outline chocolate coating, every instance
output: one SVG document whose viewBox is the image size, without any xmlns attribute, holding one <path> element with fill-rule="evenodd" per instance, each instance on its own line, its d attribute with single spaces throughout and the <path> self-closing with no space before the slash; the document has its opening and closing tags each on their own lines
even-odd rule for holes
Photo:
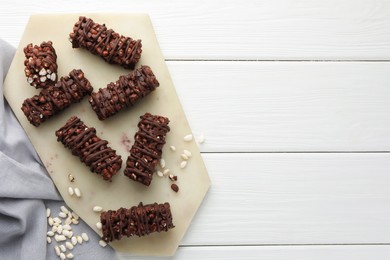
<svg viewBox="0 0 390 260">
<path fill-rule="evenodd" d="M 102 225 L 102 232 L 103 234 L 102 239 L 107 242 L 111 242 L 114 240 L 120 240 L 122 237 L 143 236 L 151 234 L 149 233 L 167 231 L 175 227 L 172 222 L 172 216 L 169 203 L 159 204 L 155 203 L 153 204 L 143 205 L 142 201 L 138 206 L 134 206 L 129 209 L 123 208 L 102 212 L 100 217 Z"/>
<path fill-rule="evenodd" d="M 92 93 L 89 99 L 89 102 L 100 120 L 104 120 L 114 115 L 120 111 L 133 106 L 138 101 L 153 91 L 159 86 L 159 82 L 157 80 L 150 67 L 146 66 L 141 66 L 141 68 L 135 70 L 126 75 L 120 76 L 118 80 L 114 84 L 114 82 L 109 83 L 106 88 L 101 89 L 97 92 Z"/>
<path fill-rule="evenodd" d="M 138 126 L 139 129 L 135 135 L 134 139 L 134 143 L 130 151 L 130 155 L 128 156 L 124 173 L 128 177 L 133 180 L 141 183 L 147 186 L 149 186 L 152 180 L 154 170 L 161 158 L 162 154 L 162 149 L 165 143 L 166 134 L 170 131 L 168 118 L 147 113 L 142 116 Z"/>
<path fill-rule="evenodd" d="M 92 19 L 80 16 L 73 28 L 73 32 L 69 34 L 73 49 L 81 47 L 86 49 L 92 53 L 99 56 L 109 63 L 116 64 L 128 69 L 134 69 L 135 64 L 139 61 L 142 51 L 142 47 L 141 40 L 134 40 L 130 37 L 122 36 L 111 29 L 107 29 L 104 23 L 103 25 L 94 22 Z"/>
<path fill-rule="evenodd" d="M 58 141 L 63 143 L 65 147 L 69 148 L 74 156 L 78 156 L 82 162 L 89 166 L 91 171 L 96 173 L 102 176 L 104 180 L 111 181 L 113 176 L 118 172 L 122 164 L 122 160 L 120 155 L 116 155 L 116 151 L 110 148 L 107 141 L 99 138 L 96 134 L 96 128 L 86 126 L 78 117 L 72 116 L 66 123 L 65 125 L 55 132 Z"/>
<path fill-rule="evenodd" d="M 24 61 L 25 69 L 25 74 L 27 78 L 27 82 L 32 86 L 36 88 L 45 88 L 52 85 L 57 82 L 58 77 L 57 72 L 58 67 L 56 61 L 57 63 L 57 57 L 56 52 L 53 46 L 51 40 L 47 42 L 43 42 L 38 46 L 31 43 L 27 45 L 24 49 L 26 60 Z"/>
<path fill-rule="evenodd" d="M 75 70 L 70 71 L 69 76 L 63 77 L 54 85 L 49 86 L 38 94 L 24 100 L 21 108 L 24 113 L 31 124 L 37 127 L 39 125 L 60 112 L 64 110 L 72 104 L 79 102 L 87 95 L 91 93 L 93 89 L 90 83 L 81 70 Z"/>
</svg>

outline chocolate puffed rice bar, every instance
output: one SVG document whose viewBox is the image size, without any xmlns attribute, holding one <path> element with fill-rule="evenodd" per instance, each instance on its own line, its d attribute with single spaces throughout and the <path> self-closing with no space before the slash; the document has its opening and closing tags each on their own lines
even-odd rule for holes
<svg viewBox="0 0 390 260">
<path fill-rule="evenodd" d="M 102 239 L 106 242 L 111 242 L 115 240 L 120 240 L 122 237 L 143 236 L 151 234 L 149 233 L 167 231 L 175 227 L 172 221 L 172 216 L 170 208 L 170 204 L 166 202 L 162 204 L 157 204 L 157 203 L 145 205 L 141 203 L 138 206 L 134 206 L 129 209 L 123 208 L 116 210 L 110 210 L 102 212 L 100 216 L 102 227 Z"/>
<path fill-rule="evenodd" d="M 92 92 L 93 88 L 87 78 L 85 78 L 83 71 L 74 69 L 69 74 L 69 76 L 62 77 L 55 85 L 51 85 L 45 89 L 42 90 L 38 95 L 34 95 L 33 97 L 25 99 L 21 108 L 24 113 L 31 124 L 37 127 L 42 123 L 56 114 L 62 111 L 74 103 L 80 102 L 84 97 Z"/>
<path fill-rule="evenodd" d="M 24 71 L 27 78 L 27 82 L 32 86 L 36 88 L 45 88 L 57 82 L 57 57 L 56 52 L 53 46 L 51 41 L 46 42 L 42 42 L 39 46 L 31 43 L 27 45 L 24 49 L 26 59 L 24 62 L 25 67 Z"/>
<path fill-rule="evenodd" d="M 135 70 L 126 75 L 120 76 L 116 82 L 109 83 L 106 88 L 99 89 L 99 91 L 92 93 L 89 99 L 89 102 L 100 120 L 104 120 L 113 115 L 126 108 L 131 107 L 139 100 L 146 96 L 153 91 L 159 86 L 159 83 L 149 66 L 141 66 L 141 68 Z"/>
<path fill-rule="evenodd" d="M 142 116 L 138 126 L 139 129 L 135 135 L 134 140 L 134 144 L 130 150 L 130 154 L 127 159 L 126 166 L 123 174 L 133 180 L 141 183 L 147 186 L 149 186 L 152 180 L 153 173 L 162 156 L 162 149 L 165 143 L 166 134 L 170 131 L 169 125 L 169 119 L 165 117 L 147 113 Z"/>
<path fill-rule="evenodd" d="M 95 173 L 102 176 L 104 180 L 111 181 L 113 176 L 118 172 L 122 164 L 121 156 L 116 154 L 116 151 L 109 147 L 107 141 L 100 138 L 96 135 L 96 128 L 86 126 L 78 117 L 72 116 L 66 123 L 65 125 L 55 132 L 57 137 L 57 141 L 62 143 L 66 147 L 70 149 L 73 155 L 78 156 L 82 162 L 89 166 L 90 170 Z"/>
<path fill-rule="evenodd" d="M 86 49 L 92 53 L 101 57 L 107 62 L 113 64 L 118 64 L 127 69 L 134 69 L 135 65 L 139 60 L 142 52 L 142 47 L 141 40 L 134 40 L 130 37 L 123 36 L 108 28 L 103 24 L 95 23 L 92 19 L 80 16 L 78 21 L 74 24 L 73 31 L 69 36 L 73 48 L 77 48 L 81 47 Z"/>
</svg>

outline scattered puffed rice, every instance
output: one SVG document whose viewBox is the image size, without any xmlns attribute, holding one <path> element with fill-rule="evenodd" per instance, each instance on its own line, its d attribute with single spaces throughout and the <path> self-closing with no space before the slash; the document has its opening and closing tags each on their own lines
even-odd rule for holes
<svg viewBox="0 0 390 260">
<path fill-rule="evenodd" d="M 163 171 L 163 175 L 166 176 L 170 173 L 170 169 L 166 169 Z"/>
<path fill-rule="evenodd" d="M 173 181 L 177 181 L 177 176 L 176 176 L 172 174 L 170 174 L 169 177 L 170 180 Z"/>
<path fill-rule="evenodd" d="M 69 212 L 69 211 L 65 206 L 61 206 L 60 208 L 63 213 L 68 214 Z"/>
<path fill-rule="evenodd" d="M 203 144 L 205 141 L 205 137 L 202 135 L 201 134 L 198 138 L 198 142 L 199 144 Z"/>
<path fill-rule="evenodd" d="M 82 233 L 81 236 L 84 241 L 89 241 L 89 238 L 87 234 L 86 233 Z"/>
<path fill-rule="evenodd" d="M 163 177 L 163 172 L 159 171 L 157 171 L 157 175 L 160 177 Z"/>
<path fill-rule="evenodd" d="M 63 230 L 62 233 L 64 236 L 69 237 L 70 231 L 66 230 Z"/>
<path fill-rule="evenodd" d="M 76 195 L 76 196 L 80 198 L 81 196 L 81 190 L 80 192 L 79 188 L 76 187 L 74 190 L 74 192 Z"/>
<path fill-rule="evenodd" d="M 176 147 L 172 145 L 171 144 L 170 148 L 172 151 L 176 151 Z"/>
<path fill-rule="evenodd" d="M 182 161 L 180 165 L 180 169 L 181 167 L 182 169 L 186 167 L 187 163 L 187 161 Z"/>
<path fill-rule="evenodd" d="M 57 231 L 58 234 L 62 234 L 63 229 L 61 224 L 60 226 L 59 224 Z"/>
<path fill-rule="evenodd" d="M 184 138 L 184 141 L 189 142 L 193 140 L 193 135 L 191 134 L 187 134 L 189 135 L 184 136 L 183 140 Z"/>
<path fill-rule="evenodd" d="M 67 236 L 69 238 L 71 238 L 73 236 L 73 232 L 71 231 L 70 230 Z"/>
<path fill-rule="evenodd" d="M 52 218 L 50 215 L 52 211 L 48 208 L 46 209 L 48 220 L 49 225 L 52 226 L 51 230 L 47 231 L 47 243 L 52 243 L 53 239 L 58 243 L 55 247 L 56 254 L 62 259 L 74 259 L 74 254 L 65 251 L 68 250 L 72 250 L 76 244 L 82 244 L 85 240 L 85 242 L 89 241 L 88 233 L 81 233 L 81 235 L 73 236 L 71 224 L 78 224 L 79 216 L 75 213 L 71 211 L 65 206 L 61 206 L 61 210 L 58 214 L 58 217 Z M 96 212 L 100 212 L 104 209 L 99 206 L 94 206 L 92 210 Z M 104 247 L 108 244 L 105 241 L 101 240 L 103 242 L 99 242 L 100 246 Z M 97 229 L 102 229 L 102 225 L 99 221 L 96 225 Z M 64 226 L 62 224 L 62 218 L 66 218 Z M 66 241 L 68 237 L 71 241 Z M 59 245 L 62 241 L 64 244 Z"/>
<path fill-rule="evenodd" d="M 60 218 L 56 217 L 54 218 L 53 219 L 54 223 L 61 223 L 62 222 Z"/>
<path fill-rule="evenodd" d="M 63 230 L 65 230 L 70 231 L 72 229 L 70 225 L 68 224 L 66 224 L 62 226 Z"/>
<path fill-rule="evenodd" d="M 68 217 L 65 221 L 65 225 L 68 225 L 72 223 L 72 218 L 70 218 Z"/>
<path fill-rule="evenodd" d="M 102 207 L 98 206 L 94 206 L 93 209 L 94 212 L 100 212 L 104 209 Z"/>
<path fill-rule="evenodd" d="M 181 158 L 184 160 L 188 160 L 189 158 L 186 154 L 182 153 L 184 154 L 181 154 Z"/>
<path fill-rule="evenodd" d="M 74 247 L 72 243 L 68 241 L 65 243 L 67 249 L 72 250 Z"/>
<path fill-rule="evenodd" d="M 75 179 L 73 175 L 71 173 L 70 175 L 69 173 L 68 178 L 70 182 L 74 182 Z"/>
<path fill-rule="evenodd" d="M 55 240 L 58 242 L 65 241 L 66 239 L 67 238 L 63 235 L 55 235 Z"/>
<path fill-rule="evenodd" d="M 101 230 L 102 228 L 102 223 L 101 222 L 97 222 L 96 225 L 97 229 Z"/>
<path fill-rule="evenodd" d="M 58 256 L 59 256 L 61 252 L 60 253 L 60 248 L 57 246 L 54 247 L 57 257 Z"/>
<path fill-rule="evenodd" d="M 53 232 L 53 233 L 57 231 L 58 227 L 59 226 L 53 226 L 51 231 Z"/>
<path fill-rule="evenodd" d="M 187 157 L 191 157 L 192 155 L 192 153 L 191 152 L 187 150 L 183 150 L 183 152 Z"/>
<path fill-rule="evenodd" d="M 53 226 L 54 222 L 52 217 L 49 217 L 48 220 L 48 224 L 51 226 Z"/>
<path fill-rule="evenodd" d="M 72 245 L 76 245 L 77 243 L 77 239 L 74 235 L 71 239 L 71 241 Z"/>
<path fill-rule="evenodd" d="M 73 197 L 74 191 L 72 187 L 68 187 L 68 193 L 71 197 L 72 195 Z"/>
<path fill-rule="evenodd" d="M 62 252 L 65 252 L 66 250 L 65 244 L 64 246 L 63 244 L 58 247 L 60 248 Z"/>
<path fill-rule="evenodd" d="M 160 159 L 160 166 L 161 168 L 165 168 L 165 164 L 166 166 L 165 161 L 164 159 Z"/>
<path fill-rule="evenodd" d="M 100 246 L 102 247 L 106 247 L 107 245 L 107 244 L 104 240 L 100 240 L 99 243 Z"/>
<path fill-rule="evenodd" d="M 74 212 L 72 212 L 72 215 L 74 219 L 78 220 L 79 218 L 79 216 Z"/>
</svg>

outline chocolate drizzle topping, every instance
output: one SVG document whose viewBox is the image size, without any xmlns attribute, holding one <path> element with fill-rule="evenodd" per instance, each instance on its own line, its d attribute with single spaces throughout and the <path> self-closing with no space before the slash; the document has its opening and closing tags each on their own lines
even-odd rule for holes
<svg viewBox="0 0 390 260">
<path fill-rule="evenodd" d="M 96 23 L 91 19 L 80 15 L 79 19 L 74 26 L 73 31 L 69 36 L 73 48 L 83 47 L 92 53 L 101 57 L 108 63 L 117 64 L 127 69 L 134 69 L 135 64 L 139 61 L 142 51 L 142 47 L 141 40 L 134 40 L 130 37 L 126 37 L 119 34 L 103 25 Z"/>
<path fill-rule="evenodd" d="M 134 206 L 129 209 L 121 208 L 117 210 L 110 210 L 102 212 L 100 217 L 102 225 L 102 232 L 103 234 L 102 239 L 107 242 L 111 242 L 114 240 L 120 240 L 122 237 L 143 236 L 151 234 L 149 233 L 167 231 L 175 227 L 172 222 L 172 216 L 169 203 L 157 204 L 158 203 L 143 205 L 141 201 L 138 206 Z"/>
<path fill-rule="evenodd" d="M 88 79 L 84 77 L 84 73 L 80 70 L 74 70 L 70 71 L 69 76 L 63 77 L 54 85 L 49 86 L 37 95 L 35 95 L 31 98 L 27 98 L 23 103 L 21 108 L 24 113 L 31 124 L 35 126 L 38 126 L 56 114 L 64 110 L 72 104 L 79 102 L 87 95 L 91 93 L 93 89 Z"/>
<path fill-rule="evenodd" d="M 97 92 L 92 93 L 89 99 L 90 104 L 100 120 L 104 120 L 122 110 L 132 106 L 139 100 L 146 96 L 157 88 L 159 84 L 150 67 L 146 66 L 141 66 L 141 68 L 135 70 L 126 75 L 120 76 L 118 80 L 114 84 L 114 82 L 109 83 L 106 88 L 101 89 Z"/>
<path fill-rule="evenodd" d="M 65 125 L 55 132 L 58 141 L 63 143 L 65 147 L 69 148 L 74 156 L 78 156 L 82 162 L 89 166 L 91 171 L 96 173 L 102 176 L 104 180 L 111 181 L 112 177 L 118 172 L 122 164 L 122 160 L 120 155 L 116 155 L 116 151 L 110 148 L 107 141 L 99 138 L 96 134 L 96 128 L 86 126 L 78 117 L 72 116 L 66 123 Z"/>
<path fill-rule="evenodd" d="M 163 145 L 165 144 L 165 140 L 166 134 L 170 131 L 168 118 L 156 115 L 152 115 L 147 113 L 142 116 L 138 126 L 139 129 L 135 135 L 134 139 L 135 141 L 130 151 L 130 155 L 128 156 L 124 173 L 128 177 L 133 180 L 141 183 L 147 186 L 149 186 L 152 180 L 154 170 L 156 166 L 161 158 Z"/>
</svg>

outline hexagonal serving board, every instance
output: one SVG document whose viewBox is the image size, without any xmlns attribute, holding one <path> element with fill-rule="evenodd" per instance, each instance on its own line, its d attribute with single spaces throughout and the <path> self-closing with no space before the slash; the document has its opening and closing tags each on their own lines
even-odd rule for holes
<svg viewBox="0 0 390 260">
<path fill-rule="evenodd" d="M 210 185 L 210 180 L 196 143 L 183 141 L 183 137 L 191 132 L 190 128 L 172 82 L 148 15 L 144 14 L 81 14 L 91 18 L 96 22 L 101 23 L 121 34 L 137 39 L 142 39 L 143 49 L 141 58 L 136 67 L 149 64 L 160 83 L 160 87 L 135 106 L 104 121 L 99 121 L 86 98 L 82 102 L 73 105 L 66 110 L 37 127 L 31 125 L 21 110 L 23 100 L 40 92 L 28 84 L 24 72 L 24 56 L 23 49 L 28 43 L 39 44 L 44 41 L 51 40 L 57 53 L 58 76 L 66 76 L 73 68 L 82 69 L 96 91 L 129 71 L 118 66 L 105 63 L 102 59 L 83 49 L 73 49 L 68 39 L 71 31 L 80 14 L 58 14 L 54 15 L 33 15 L 29 20 L 4 84 L 4 95 L 19 121 L 24 128 L 65 202 L 93 229 L 100 234 L 95 225 L 99 220 L 99 214 L 92 211 L 93 206 L 98 205 L 106 210 L 124 207 L 128 208 L 139 203 L 170 202 L 175 228 L 167 232 L 153 234 L 141 238 L 137 237 L 127 238 L 111 243 L 112 247 L 121 253 L 140 255 L 151 255 L 166 256 L 173 255 L 191 222 Z M 179 177 L 177 183 L 180 189 L 177 194 L 170 189 L 171 182 L 168 178 L 155 175 L 149 188 L 129 179 L 123 175 L 126 160 L 136 132 L 139 117 L 147 112 L 167 116 L 170 120 L 171 131 L 168 133 L 162 156 L 171 172 Z M 122 168 L 111 183 L 105 181 L 99 176 L 89 171 L 89 168 L 60 143 L 56 141 L 55 130 L 59 129 L 73 115 L 78 115 L 88 126 L 96 128 L 98 136 L 109 141 L 109 145 L 121 155 L 123 160 Z M 180 168 L 180 155 L 184 149 L 191 151 L 192 155 L 184 169 Z M 82 194 L 81 198 L 72 197 L 67 193 L 68 186 L 78 187 Z M 68 174 L 75 176 L 75 182 L 68 181 Z M 172 144 L 177 148 L 175 152 L 168 149 Z"/>
</svg>

